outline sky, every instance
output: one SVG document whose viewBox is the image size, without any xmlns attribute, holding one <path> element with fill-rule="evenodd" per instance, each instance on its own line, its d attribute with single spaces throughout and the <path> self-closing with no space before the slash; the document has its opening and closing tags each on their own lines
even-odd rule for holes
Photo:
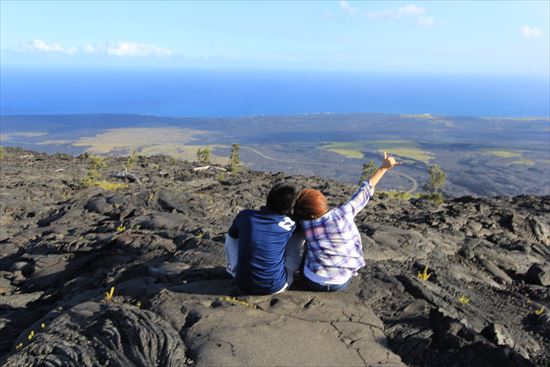
<svg viewBox="0 0 550 367">
<path fill-rule="evenodd" d="M 550 72 L 550 1 L 271 1 L 119 1 L 18 1 L 0 0 L 0 56 L 2 66 L 54 67 L 177 68 L 316 70 L 404 73 L 488 74 L 549 76 Z"/>
</svg>

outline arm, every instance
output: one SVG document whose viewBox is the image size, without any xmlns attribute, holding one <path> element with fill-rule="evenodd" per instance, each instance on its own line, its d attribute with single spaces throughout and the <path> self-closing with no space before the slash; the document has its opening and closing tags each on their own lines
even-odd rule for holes
<svg viewBox="0 0 550 367">
<path fill-rule="evenodd" d="M 374 174 L 369 180 L 370 185 L 374 188 L 375 188 L 378 183 L 387 171 L 391 170 L 392 169 L 397 166 L 402 165 L 402 163 L 396 161 L 393 157 L 389 156 L 388 156 L 386 152 L 384 152 L 384 160 L 380 167 L 378 169 Z"/>
<path fill-rule="evenodd" d="M 386 152 L 384 152 L 384 161 L 372 177 L 368 181 L 364 181 L 361 185 L 357 192 L 353 195 L 349 202 L 343 207 L 348 210 L 351 210 L 354 216 L 361 210 L 365 207 L 369 200 L 372 196 L 374 192 L 375 187 L 386 172 L 397 166 L 403 164 L 398 162 L 392 157 L 388 157 Z"/>
</svg>

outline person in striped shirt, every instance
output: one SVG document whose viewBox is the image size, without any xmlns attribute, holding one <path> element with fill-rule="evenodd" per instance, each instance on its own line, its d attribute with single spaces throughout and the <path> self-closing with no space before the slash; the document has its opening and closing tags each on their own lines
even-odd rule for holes
<svg viewBox="0 0 550 367">
<path fill-rule="evenodd" d="M 357 275 L 357 271 L 365 265 L 360 234 L 354 222 L 355 217 L 366 205 L 374 192 L 374 188 L 386 172 L 401 164 L 384 152 L 384 161 L 373 176 L 368 180 L 364 181 L 346 204 L 329 210 L 326 197 L 319 190 L 305 189 L 299 193 L 294 209 L 294 215 L 300 219 L 301 228 L 306 239 L 307 251 L 303 273 L 308 286 L 312 289 L 318 291 L 337 291 L 346 288 L 351 282 L 352 277 Z"/>
</svg>

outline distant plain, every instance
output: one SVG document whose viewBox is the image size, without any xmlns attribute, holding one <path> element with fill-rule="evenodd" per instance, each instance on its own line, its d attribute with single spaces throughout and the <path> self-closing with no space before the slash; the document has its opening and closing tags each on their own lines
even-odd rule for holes
<svg viewBox="0 0 550 367">
<path fill-rule="evenodd" d="M 427 170 L 430 165 L 439 164 L 447 174 L 447 183 L 443 191 L 449 196 L 473 195 L 484 196 L 528 194 L 550 194 L 550 118 L 517 118 L 459 117 L 425 114 L 404 115 L 390 114 L 336 114 L 322 113 L 284 116 L 255 116 L 224 118 L 179 118 L 137 115 L 21 115 L 1 116 L 1 141 L 3 146 L 17 146 L 51 153 L 125 155 L 133 151 L 146 155 L 163 154 L 186 160 L 195 160 L 197 148 L 208 146 L 212 148 L 214 163 L 225 164 L 232 143 L 241 143 L 241 157 L 244 164 L 251 169 L 266 171 L 283 171 L 289 174 L 317 175 L 347 182 L 357 182 L 361 174 L 362 164 L 372 159 L 379 164 L 384 150 L 394 155 L 405 164 L 382 181 L 381 190 L 419 191 L 427 180 Z"/>
</svg>

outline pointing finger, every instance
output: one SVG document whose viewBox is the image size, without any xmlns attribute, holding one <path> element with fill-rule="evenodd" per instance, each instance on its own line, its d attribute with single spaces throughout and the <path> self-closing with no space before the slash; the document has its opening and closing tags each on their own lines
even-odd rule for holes
<svg viewBox="0 0 550 367">
<path fill-rule="evenodd" d="M 387 153 L 388 152 L 384 151 L 384 159 L 387 159 Z"/>
</svg>

